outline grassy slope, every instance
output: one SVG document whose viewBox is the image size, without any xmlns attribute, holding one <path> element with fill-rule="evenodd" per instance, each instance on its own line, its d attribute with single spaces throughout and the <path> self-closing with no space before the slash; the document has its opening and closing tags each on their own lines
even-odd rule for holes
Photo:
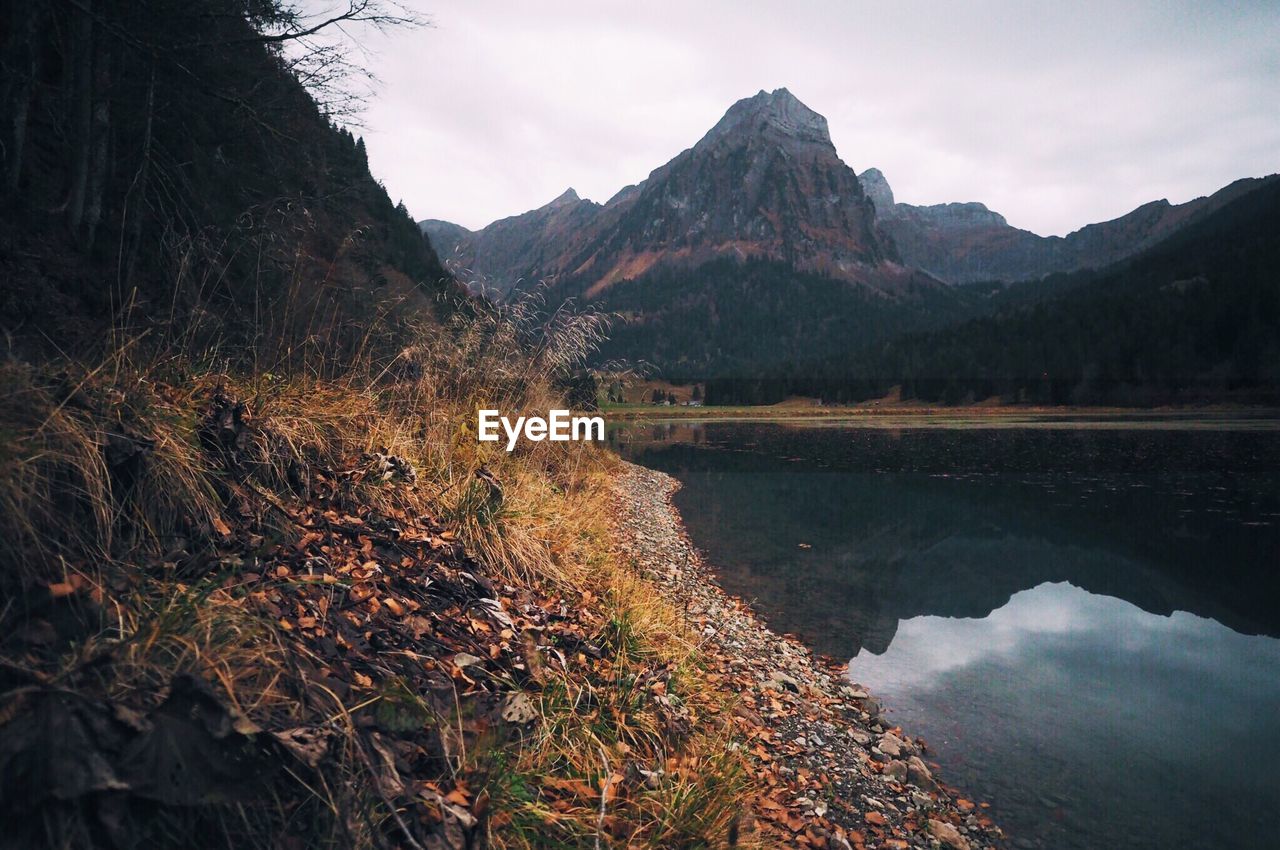
<svg viewBox="0 0 1280 850">
<path fill-rule="evenodd" d="M 148 846 L 429 846 L 434 834 L 459 848 L 487 834 L 495 847 L 594 846 L 598 835 L 636 847 L 719 846 L 727 836 L 746 777 L 709 710 L 727 698 L 702 683 L 694 641 L 673 611 L 610 551 L 605 489 L 612 456 L 582 444 L 527 444 L 513 455 L 479 444 L 470 433 L 478 400 L 520 411 L 549 405 L 536 364 L 474 324 L 443 330 L 423 343 L 437 353 L 414 380 L 387 381 L 368 369 L 330 380 L 200 372 L 117 357 L 88 372 L 5 366 L 0 493 L 5 550 L 0 765 L 5 811 L 29 814 L 6 840 L 68 847 L 137 840 Z M 58 759 L 94 766 L 92 776 Z M 108 777 L 114 807 L 103 810 Z"/>
</svg>

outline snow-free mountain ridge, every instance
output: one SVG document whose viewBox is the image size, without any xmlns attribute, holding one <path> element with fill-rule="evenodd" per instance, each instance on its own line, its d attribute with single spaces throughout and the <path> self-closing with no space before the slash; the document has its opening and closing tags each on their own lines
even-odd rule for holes
<svg viewBox="0 0 1280 850">
<path fill-rule="evenodd" d="M 1065 237 L 1044 237 L 1009 225 L 1002 215 L 975 201 L 924 206 L 898 203 L 884 174 L 874 167 L 857 174 L 839 158 L 825 118 L 783 88 L 739 100 L 695 145 L 602 204 L 583 199 L 571 188 L 541 208 L 500 220 L 474 232 L 439 219 L 419 222 L 442 257 L 473 288 L 501 298 L 516 288 L 541 280 L 593 298 L 618 281 L 638 278 L 657 268 L 676 266 L 691 269 L 719 257 L 779 260 L 802 272 L 812 272 L 891 293 L 932 280 L 955 284 L 989 280 L 1012 281 L 1035 279 L 1051 273 L 1101 267 L 1133 255 L 1260 184 L 1260 180 L 1239 180 L 1211 196 L 1176 205 L 1163 200 L 1146 204 L 1115 220 L 1089 225 Z"/>
</svg>

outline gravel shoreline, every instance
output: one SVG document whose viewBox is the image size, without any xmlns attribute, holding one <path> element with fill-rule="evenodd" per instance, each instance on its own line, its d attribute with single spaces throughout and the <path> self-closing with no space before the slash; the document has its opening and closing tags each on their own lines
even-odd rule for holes
<svg viewBox="0 0 1280 850">
<path fill-rule="evenodd" d="M 763 846 L 854 848 L 940 847 L 963 850 L 1004 846 L 1004 836 L 979 805 L 967 800 L 936 778 L 922 741 L 909 739 L 884 716 L 878 700 L 846 679 L 843 669 L 828 668 L 798 641 L 772 632 L 743 602 L 724 592 L 689 540 L 670 497 L 680 485 L 673 477 L 625 462 L 614 484 L 619 549 L 684 613 L 690 626 L 703 637 L 702 652 L 709 667 L 741 697 L 732 716 L 769 792 L 755 802 L 741 820 L 744 837 L 755 831 Z"/>
</svg>

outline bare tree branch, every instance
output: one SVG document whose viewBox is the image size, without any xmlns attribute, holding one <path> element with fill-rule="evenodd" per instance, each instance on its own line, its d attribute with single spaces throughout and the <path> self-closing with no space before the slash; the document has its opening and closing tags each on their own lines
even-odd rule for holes
<svg viewBox="0 0 1280 850">
<path fill-rule="evenodd" d="M 282 43 L 304 39 L 345 23 L 360 23 L 380 29 L 396 26 L 421 26 L 426 22 L 421 16 L 390 0 L 348 0 L 347 8 L 340 12 L 326 13 L 320 20 L 304 24 L 305 16 L 290 7 L 281 7 L 282 14 L 275 20 L 286 23 L 286 28 L 279 32 L 260 30 L 258 35 L 219 41 L 215 43 L 226 45 L 253 43 Z M 206 41 L 191 42 L 188 46 L 204 46 L 210 43 Z"/>
</svg>

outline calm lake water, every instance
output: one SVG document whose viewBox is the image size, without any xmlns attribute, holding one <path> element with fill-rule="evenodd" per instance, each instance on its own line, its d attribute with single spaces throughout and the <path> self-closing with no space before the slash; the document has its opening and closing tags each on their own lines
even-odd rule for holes
<svg viewBox="0 0 1280 850">
<path fill-rule="evenodd" d="M 1265 422 L 1191 421 L 1032 423 L 1027 427 L 886 427 L 886 422 L 639 424 L 616 429 L 610 437 L 624 456 L 682 480 L 676 499 L 692 538 L 716 567 L 726 589 L 751 601 L 777 630 L 796 634 L 820 653 L 850 659 L 850 676 L 884 699 L 892 721 L 926 740 L 946 782 L 992 804 L 993 815 L 1021 848 L 1276 848 L 1280 842 L 1280 434 Z"/>
</svg>

